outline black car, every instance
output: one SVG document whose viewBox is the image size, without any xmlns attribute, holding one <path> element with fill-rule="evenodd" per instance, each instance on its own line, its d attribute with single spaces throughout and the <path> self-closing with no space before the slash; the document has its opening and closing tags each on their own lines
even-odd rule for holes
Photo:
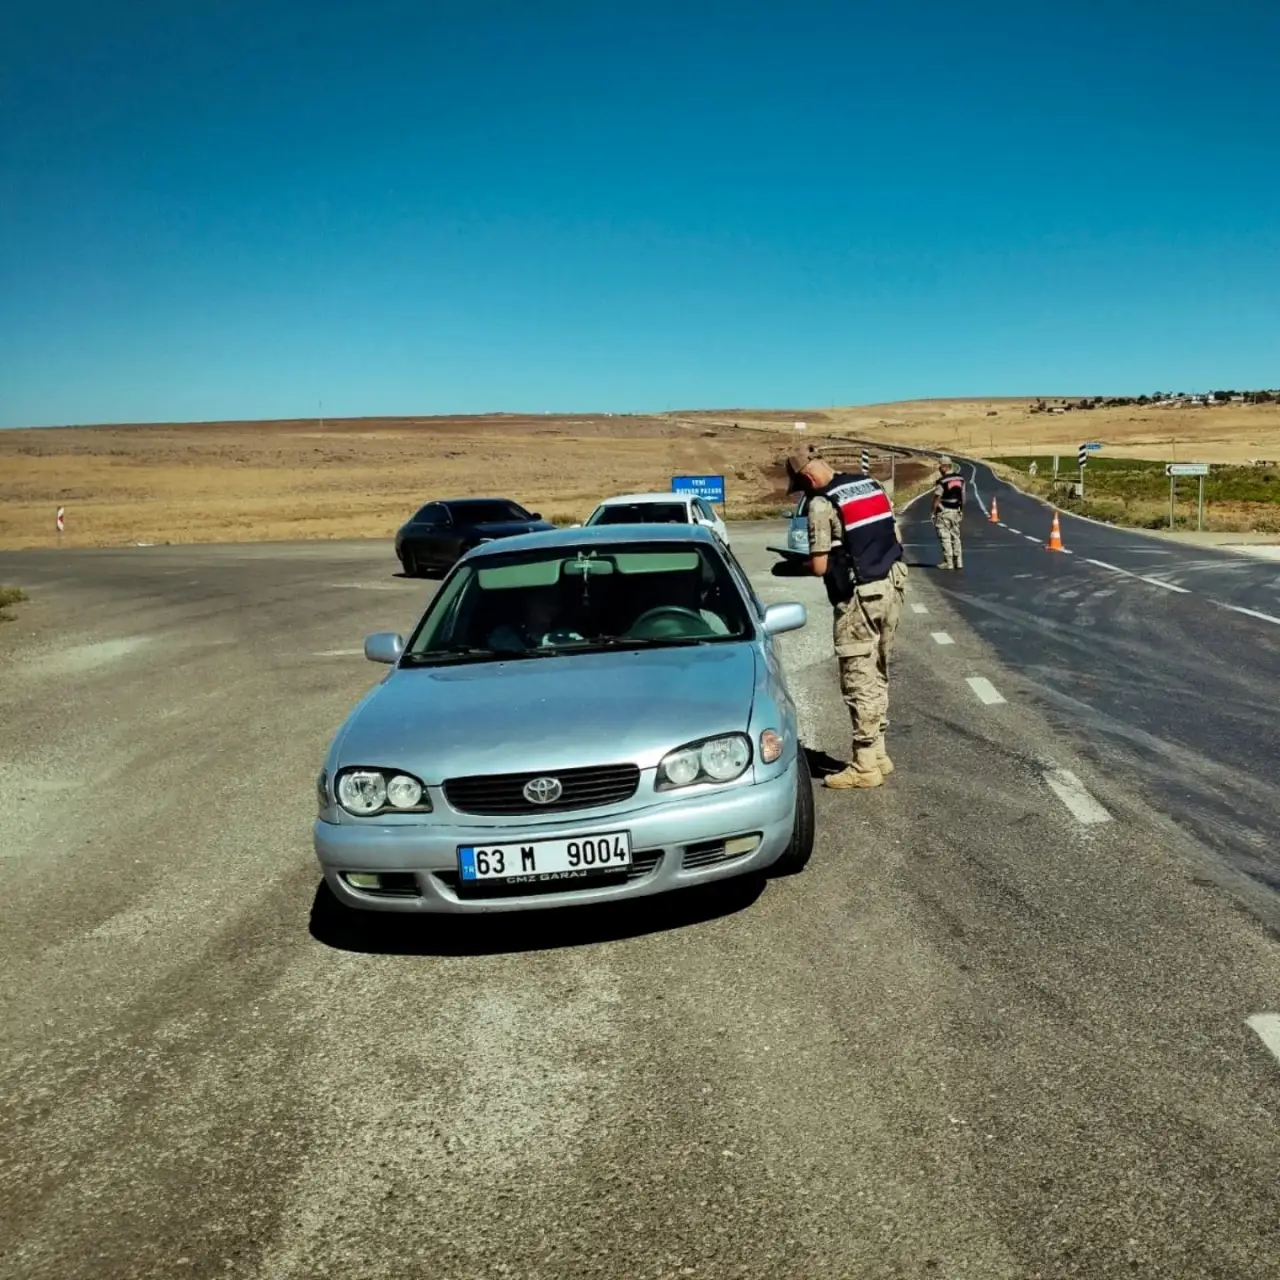
<svg viewBox="0 0 1280 1280">
<path fill-rule="evenodd" d="M 464 554 L 479 543 L 516 535 L 554 529 L 554 525 L 510 500 L 498 498 L 468 498 L 432 502 L 425 505 L 397 531 L 395 542 L 396 554 L 407 577 L 446 571 Z"/>
</svg>

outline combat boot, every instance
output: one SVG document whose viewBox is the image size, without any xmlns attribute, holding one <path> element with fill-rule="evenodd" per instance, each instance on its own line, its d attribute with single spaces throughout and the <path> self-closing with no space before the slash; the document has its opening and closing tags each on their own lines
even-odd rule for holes
<svg viewBox="0 0 1280 1280">
<path fill-rule="evenodd" d="M 875 746 L 877 766 L 882 776 L 886 778 L 894 772 L 894 764 L 887 754 L 883 734 L 880 735 Z"/>
<path fill-rule="evenodd" d="M 872 788 L 883 785 L 883 775 L 879 767 L 875 747 L 863 748 L 856 748 L 855 761 L 836 774 L 828 776 L 825 780 L 825 786 L 834 789 Z"/>
</svg>

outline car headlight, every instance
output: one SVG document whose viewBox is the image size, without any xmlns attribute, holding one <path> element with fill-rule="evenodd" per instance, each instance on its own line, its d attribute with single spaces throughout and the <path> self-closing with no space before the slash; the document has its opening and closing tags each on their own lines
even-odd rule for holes
<svg viewBox="0 0 1280 1280">
<path fill-rule="evenodd" d="M 350 768 L 338 773 L 335 789 L 336 795 L 341 807 L 355 816 L 372 816 L 385 812 L 431 812 L 430 798 L 420 780 L 402 771 L 377 768 Z"/>
<path fill-rule="evenodd" d="M 734 780 L 745 771 L 751 760 L 751 741 L 744 735 L 735 733 L 688 744 L 667 754 L 658 765 L 656 786 L 657 790 L 667 790 L 704 782 L 722 783 Z"/>
</svg>

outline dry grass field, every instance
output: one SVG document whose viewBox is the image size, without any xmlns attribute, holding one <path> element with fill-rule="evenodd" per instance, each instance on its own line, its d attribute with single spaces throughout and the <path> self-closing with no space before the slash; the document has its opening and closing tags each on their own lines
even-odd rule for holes
<svg viewBox="0 0 1280 1280">
<path fill-rule="evenodd" d="M 418 506 L 431 498 L 486 493 L 508 495 L 551 519 L 571 522 L 584 518 L 602 495 L 669 488 L 673 473 L 725 474 L 730 518 L 774 513 L 786 500 L 778 458 L 791 441 L 750 431 L 640 417 L 563 418 L 500 416 L 491 418 L 345 420 L 321 425 L 310 421 L 0 431 L 0 546 L 25 547 L 56 544 L 56 507 L 66 507 L 65 546 L 389 536 Z"/>
<path fill-rule="evenodd" d="M 748 410 L 684 415 L 687 422 L 737 420 L 743 425 L 776 427 L 780 416 L 788 426 L 794 416 L 806 421 L 808 430 L 870 438 L 917 448 L 952 449 L 973 456 L 1073 454 L 1082 441 L 1102 441 L 1107 456 L 1221 463 L 1248 463 L 1256 459 L 1280 460 L 1280 404 L 1246 405 L 1229 404 L 1203 408 L 1157 408 L 1137 406 L 1056 413 L 1030 413 L 1034 398 L 978 400 L 928 400 L 816 410 L 803 414 L 756 414 Z"/>
<path fill-rule="evenodd" d="M 0 547 L 55 545 L 55 508 L 66 507 L 65 546 L 389 536 L 416 507 L 430 498 L 485 493 L 507 494 L 552 519 L 569 522 L 583 518 L 603 494 L 668 488 L 673 473 L 715 473 L 727 476 L 729 518 L 775 514 L 786 501 L 778 458 L 799 439 L 821 446 L 830 435 L 850 435 L 918 447 L 949 448 L 981 456 L 1072 451 L 1082 438 L 1105 441 L 1107 455 L 1228 461 L 1280 457 L 1280 406 L 1226 406 L 1203 410 L 1106 410 L 1058 415 L 1030 414 L 1030 400 L 933 401 L 802 411 L 735 410 L 647 416 L 518 416 L 289 421 L 92 427 L 0 431 Z M 920 476 L 899 468 L 899 502 L 918 487 Z M 809 424 L 803 437 L 793 431 L 797 417 Z"/>
</svg>

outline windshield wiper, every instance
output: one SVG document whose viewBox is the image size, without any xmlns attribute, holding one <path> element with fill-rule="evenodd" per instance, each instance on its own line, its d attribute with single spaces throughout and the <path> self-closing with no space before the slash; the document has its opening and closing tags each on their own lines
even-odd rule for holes
<svg viewBox="0 0 1280 1280">
<path fill-rule="evenodd" d="M 691 647 L 708 643 L 727 637 L 669 637 L 665 638 L 643 637 L 609 636 L 599 638 L 574 647 L 574 651 L 580 652 L 585 648 Z"/>
<path fill-rule="evenodd" d="M 407 654 L 403 661 L 409 665 L 432 665 L 438 662 L 458 661 L 519 660 L 544 656 L 547 650 L 497 650 L 484 647 L 458 644 Z"/>
</svg>

